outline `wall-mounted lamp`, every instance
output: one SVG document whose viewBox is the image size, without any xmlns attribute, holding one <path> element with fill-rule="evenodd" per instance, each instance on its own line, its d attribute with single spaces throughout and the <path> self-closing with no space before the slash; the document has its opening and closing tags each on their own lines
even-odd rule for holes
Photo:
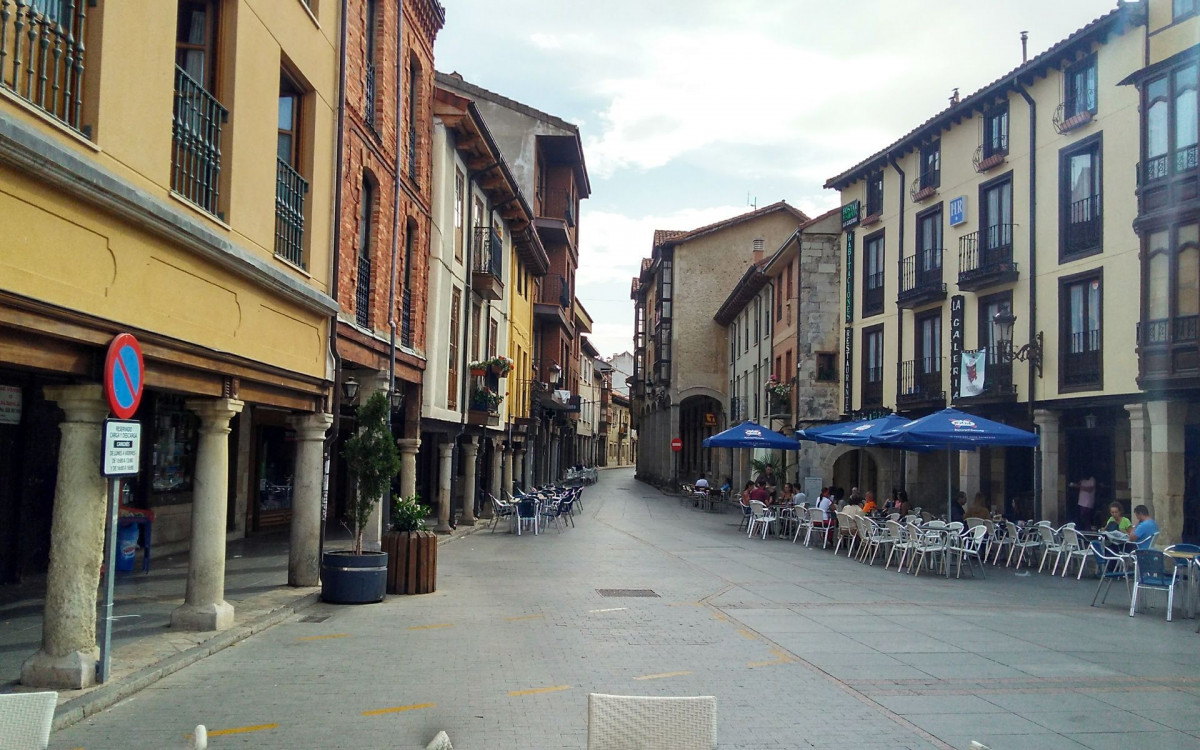
<svg viewBox="0 0 1200 750">
<path fill-rule="evenodd" d="M 397 389 L 393 389 L 389 395 L 391 406 L 394 411 L 398 411 L 403 407 L 406 395 L 402 390 Z"/>
<path fill-rule="evenodd" d="M 1084 416 L 1084 422 L 1086 429 L 1092 430 L 1096 428 L 1098 423 L 1098 419 L 1096 415 L 1092 413 L 1089 413 Z"/>
<path fill-rule="evenodd" d="M 351 376 L 347 376 L 342 383 L 342 395 L 347 402 L 353 402 L 358 394 L 360 384 Z"/>
<path fill-rule="evenodd" d="M 1009 310 L 1003 309 L 992 317 L 993 339 L 996 343 L 998 348 L 998 359 L 1005 362 L 1011 362 L 1016 360 L 1029 362 L 1030 366 L 1034 368 L 1039 378 L 1043 376 L 1042 364 L 1043 360 L 1043 335 L 1040 331 L 1035 334 L 1033 341 L 1013 351 L 1012 333 L 1017 317 Z"/>
</svg>

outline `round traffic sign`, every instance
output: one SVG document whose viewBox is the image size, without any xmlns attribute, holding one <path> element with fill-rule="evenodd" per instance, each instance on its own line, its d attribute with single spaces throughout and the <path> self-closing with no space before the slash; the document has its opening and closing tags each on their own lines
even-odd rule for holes
<svg viewBox="0 0 1200 750">
<path fill-rule="evenodd" d="M 104 392 L 111 410 L 118 419 L 130 419 L 137 410 L 144 390 L 144 375 L 143 356 L 138 342 L 132 334 L 123 333 L 116 336 L 110 344 L 106 357 L 104 371 Z"/>
<path fill-rule="evenodd" d="M 682 442 L 680 438 L 673 438 L 671 441 L 671 447 L 672 451 L 679 452 L 682 450 Z"/>
</svg>

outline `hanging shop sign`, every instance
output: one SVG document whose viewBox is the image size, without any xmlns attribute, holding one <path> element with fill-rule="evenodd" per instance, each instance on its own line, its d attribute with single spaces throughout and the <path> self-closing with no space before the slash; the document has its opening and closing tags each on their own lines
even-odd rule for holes
<svg viewBox="0 0 1200 750">
<path fill-rule="evenodd" d="M 843 230 L 851 228 L 859 224 L 861 217 L 861 203 L 858 199 L 847 204 L 842 207 L 842 226 Z"/>
<path fill-rule="evenodd" d="M 961 368 L 965 322 L 965 297 L 961 295 L 953 295 L 950 300 L 950 337 L 951 373 L 951 402 L 959 397 L 961 381 Z"/>
</svg>

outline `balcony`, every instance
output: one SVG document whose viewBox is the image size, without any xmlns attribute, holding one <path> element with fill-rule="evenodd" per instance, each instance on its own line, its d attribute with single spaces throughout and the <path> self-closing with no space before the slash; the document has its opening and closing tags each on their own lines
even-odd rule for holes
<svg viewBox="0 0 1200 750">
<path fill-rule="evenodd" d="M 869 367 L 863 370 L 862 394 L 861 407 L 864 409 L 883 405 L 883 372 L 882 367 Z"/>
<path fill-rule="evenodd" d="M 275 249 L 276 256 L 302 269 L 305 268 L 303 247 L 304 223 L 304 202 L 309 187 L 307 181 L 285 161 L 277 158 L 277 175 Z"/>
<path fill-rule="evenodd" d="M 1093 120 L 1093 112 L 1089 109 L 1079 109 L 1079 103 L 1072 101 L 1066 101 L 1059 104 L 1052 116 L 1052 123 L 1057 133 L 1061 135 L 1085 126 Z"/>
<path fill-rule="evenodd" d="M 943 249 L 938 248 L 919 252 L 902 260 L 900 271 L 900 288 L 896 303 L 899 308 L 910 309 L 933 302 L 945 300 L 947 295 L 947 287 L 943 280 L 942 267 Z"/>
<path fill-rule="evenodd" d="M 864 317 L 882 313 L 884 308 L 884 275 L 883 271 L 865 275 L 865 286 L 863 294 L 862 313 Z"/>
<path fill-rule="evenodd" d="M 941 408 L 945 406 L 946 393 L 943 387 L 943 359 L 930 357 L 910 360 L 901 363 L 897 395 L 897 408 L 911 410 L 927 408 Z"/>
<path fill-rule="evenodd" d="M 373 128 L 376 128 L 376 72 L 375 65 L 368 60 L 365 64 L 364 99 L 363 105 L 364 119 L 367 125 Z"/>
<path fill-rule="evenodd" d="M 661 359 L 655 361 L 653 365 L 653 383 L 657 385 L 669 385 L 671 378 L 671 363 L 669 359 Z"/>
<path fill-rule="evenodd" d="M 982 174 L 1004 163 L 1008 153 L 1008 139 L 1007 134 L 987 139 L 977 147 L 972 160 L 975 171 Z"/>
<path fill-rule="evenodd" d="M 1184 381 L 1190 385 L 1195 383 L 1200 376 L 1200 316 L 1190 315 L 1147 321 L 1138 325 L 1137 332 L 1140 376 L 1139 385 L 1144 389 L 1151 385 L 1168 385 L 1173 381 Z"/>
<path fill-rule="evenodd" d="M 977 404 L 984 403 L 1002 403 L 1015 402 L 1017 395 L 1016 388 L 1013 382 L 1013 367 L 1011 361 L 1005 361 L 1001 356 L 1000 348 L 1004 348 L 1004 342 L 1000 342 L 1001 346 L 988 349 L 986 354 L 982 388 L 979 394 L 972 396 L 963 396 L 955 394 L 955 399 Z M 976 350 L 966 350 L 963 354 L 974 354 Z"/>
<path fill-rule="evenodd" d="M 213 216 L 223 218 L 219 208 L 219 180 L 221 164 L 221 144 L 222 128 L 228 117 L 228 112 L 215 98 L 181 68 L 176 66 L 172 133 L 173 137 L 171 187 L 173 192 Z"/>
<path fill-rule="evenodd" d="M 355 312 L 356 324 L 362 328 L 369 328 L 370 322 L 370 297 L 372 274 L 371 262 L 369 257 L 360 255 L 358 259 L 358 274 L 355 293 Z"/>
<path fill-rule="evenodd" d="M 54 2 L 17 1 L 13 9 L 10 2 L 3 2 L 0 11 L 0 87 L 25 101 L 51 118 L 88 137 L 90 133 L 80 126 L 83 90 L 85 21 L 86 9 L 94 4 Z"/>
<path fill-rule="evenodd" d="M 910 187 L 910 198 L 913 203 L 920 203 L 931 198 L 937 194 L 937 189 L 940 183 L 940 169 L 931 169 L 921 174 L 914 179 Z"/>
<path fill-rule="evenodd" d="M 1101 196 L 1097 194 L 1072 203 L 1067 206 L 1065 221 L 1063 228 L 1062 245 L 1063 255 L 1074 255 L 1100 249 L 1102 225 Z"/>
<path fill-rule="evenodd" d="M 973 232 L 960 238 L 958 288 L 964 291 L 975 291 L 991 286 L 1015 281 L 1019 275 L 1018 266 L 1013 260 L 1013 224 L 995 224 L 979 232 Z"/>
<path fill-rule="evenodd" d="M 1139 214 L 1143 215 L 1166 210 L 1174 210 L 1182 204 L 1194 203 L 1200 193 L 1200 175 L 1197 170 L 1198 164 L 1197 145 L 1192 145 L 1178 149 L 1170 154 L 1163 154 L 1139 163 L 1137 172 L 1139 204 Z"/>
<path fill-rule="evenodd" d="M 412 316 L 412 304 L 411 289 L 405 288 L 401 296 L 401 318 L 400 335 L 402 348 L 413 349 L 413 334 L 414 330 Z"/>
<path fill-rule="evenodd" d="M 1100 329 L 1070 334 L 1070 345 L 1068 350 L 1062 353 L 1061 368 L 1061 384 L 1063 388 L 1088 388 L 1102 386 L 1102 338 Z"/>
<path fill-rule="evenodd" d="M 570 191 L 562 188 L 542 188 L 537 195 L 535 223 L 544 243 L 571 244 L 573 239 L 570 229 L 576 226 L 575 208 Z"/>
<path fill-rule="evenodd" d="M 502 241 L 499 235 L 494 229 L 487 227 L 476 227 L 474 231 L 472 251 L 472 288 L 485 300 L 499 300 L 503 298 L 504 285 L 502 279 Z"/>
<path fill-rule="evenodd" d="M 534 309 L 535 316 L 545 322 L 552 322 L 557 324 L 570 333 L 573 329 L 568 315 L 571 305 L 570 288 L 565 278 L 560 274 L 551 273 L 542 278 L 539 296 L 535 302 Z"/>
</svg>

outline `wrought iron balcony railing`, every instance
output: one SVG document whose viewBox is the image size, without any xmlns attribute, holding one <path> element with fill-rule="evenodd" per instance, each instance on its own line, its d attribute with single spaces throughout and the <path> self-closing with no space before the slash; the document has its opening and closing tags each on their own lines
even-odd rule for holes
<svg viewBox="0 0 1200 750">
<path fill-rule="evenodd" d="M 910 199 L 915 203 L 926 200 L 935 195 L 940 183 L 940 169 L 929 169 L 915 177 L 910 187 Z"/>
<path fill-rule="evenodd" d="M 995 167 L 1004 162 L 1008 153 L 1008 138 L 1006 133 L 995 137 L 987 137 L 977 148 L 973 156 L 973 165 L 976 171 L 982 173 Z"/>
<path fill-rule="evenodd" d="M 882 270 L 872 274 L 867 274 L 865 278 L 865 286 L 863 298 L 863 315 L 871 315 L 881 313 L 884 307 L 884 274 Z"/>
<path fill-rule="evenodd" d="M 897 299 L 899 303 L 912 299 L 930 297 L 946 294 L 946 285 L 943 281 L 942 269 L 943 249 L 923 250 L 914 255 L 903 259 L 900 270 L 900 288 Z"/>
<path fill-rule="evenodd" d="M 1100 245 L 1102 220 L 1101 211 L 1101 196 L 1097 194 L 1071 203 L 1067 208 L 1066 222 L 1063 229 L 1064 254 L 1072 254 L 1096 248 Z"/>
<path fill-rule="evenodd" d="M 277 158 L 276 228 L 275 233 L 275 255 L 301 268 L 305 268 L 303 249 L 304 235 L 304 207 L 305 197 L 308 190 L 308 183 L 288 162 Z"/>
<path fill-rule="evenodd" d="M 80 121 L 85 57 L 84 38 L 87 2 L 79 0 L 6 0 L 0 4 L 0 88 L 6 89 L 56 120 L 77 131 L 81 131 Z"/>
<path fill-rule="evenodd" d="M 355 315 L 357 325 L 364 328 L 370 327 L 370 295 L 372 279 L 372 268 L 369 256 L 360 255 L 358 259 L 358 274 L 355 293 Z"/>
<path fill-rule="evenodd" d="M 1010 399 L 1015 398 L 1016 390 L 1013 380 L 1013 367 L 1011 359 L 1011 342 L 999 341 L 986 350 L 982 390 L 978 395 L 966 398 L 993 399 Z M 966 350 L 963 354 L 974 354 L 977 350 Z"/>
<path fill-rule="evenodd" d="M 221 165 L 221 142 L 222 128 L 228 117 L 228 112 L 215 97 L 181 68 L 176 65 L 173 122 L 173 142 L 171 188 L 177 194 L 210 214 L 219 217 L 219 180 Z"/>
<path fill-rule="evenodd" d="M 959 263 L 959 287 L 966 289 L 979 288 L 979 286 L 1009 280 L 1017 273 L 1017 265 L 1013 260 L 1013 224 L 993 224 L 978 232 L 972 232 L 960 238 Z"/>
<path fill-rule="evenodd" d="M 413 349 L 413 335 L 414 337 L 412 314 L 412 303 L 411 290 L 407 288 L 402 292 L 401 301 L 401 323 L 400 330 L 402 346 L 409 349 Z"/>
<path fill-rule="evenodd" d="M 942 376 L 942 359 L 937 357 L 926 357 L 905 361 L 901 363 L 897 397 L 898 404 L 910 404 L 943 401 L 945 397 Z"/>
<path fill-rule="evenodd" d="M 1102 368 L 1102 338 L 1100 329 L 1080 332 L 1070 334 L 1069 348 L 1063 355 L 1063 364 L 1062 382 L 1064 386 L 1075 387 L 1093 385 L 1097 385 L 1101 382 Z"/>
<path fill-rule="evenodd" d="M 1065 101 L 1057 106 L 1052 116 L 1052 123 L 1057 133 L 1063 134 L 1083 126 L 1092 121 L 1093 117 L 1092 110 L 1085 108 L 1080 108 L 1079 102 Z"/>
<path fill-rule="evenodd" d="M 368 60 L 365 65 L 364 100 L 363 104 L 364 112 L 364 120 L 370 127 L 375 127 L 376 107 L 376 72 L 375 65 Z"/>
<path fill-rule="evenodd" d="M 862 404 L 864 407 L 882 404 L 883 396 L 883 371 L 881 366 L 875 367 L 864 368 L 863 374 L 862 393 Z"/>
<path fill-rule="evenodd" d="M 491 227 L 475 227 L 474 232 L 473 243 L 473 271 L 477 273 L 487 273 L 498 278 L 502 276 L 502 253 L 503 243 L 498 233 Z"/>
</svg>

